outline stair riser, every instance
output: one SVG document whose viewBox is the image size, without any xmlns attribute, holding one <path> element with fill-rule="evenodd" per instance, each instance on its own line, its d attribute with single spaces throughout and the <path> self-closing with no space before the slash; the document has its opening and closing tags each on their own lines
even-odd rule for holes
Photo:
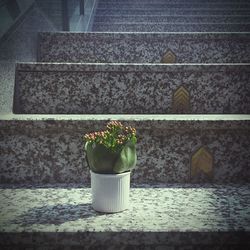
<svg viewBox="0 0 250 250">
<path fill-rule="evenodd" d="M 134 15 L 249 15 L 250 13 L 250 9 L 246 9 L 242 10 L 242 9 L 215 9 L 201 8 L 191 9 L 185 8 L 187 9 L 177 8 L 169 8 L 165 10 L 157 9 L 152 10 L 142 9 L 133 9 L 135 8 L 127 9 L 115 9 L 101 8 L 97 8 L 96 10 L 96 14 L 99 15 L 127 15 L 125 14 Z"/>
<path fill-rule="evenodd" d="M 250 31 L 250 23 L 244 24 L 190 24 L 177 24 L 159 23 L 161 24 L 155 23 L 135 23 L 119 24 L 113 23 L 109 24 L 107 23 L 95 22 L 92 27 L 92 31 L 97 32 L 246 32 Z"/>
<path fill-rule="evenodd" d="M 58 249 L 63 250 L 83 250 L 103 249 L 107 250 L 126 249 L 134 250 L 143 249 L 151 250 L 160 249 L 167 249 L 176 250 L 183 249 L 194 250 L 200 249 L 213 250 L 244 250 L 249 248 L 248 238 L 250 237 L 249 231 L 220 232 L 214 231 L 210 232 L 194 232 L 190 231 L 186 232 L 177 231 L 171 232 L 165 231 L 167 232 L 146 232 L 142 231 L 136 232 L 132 231 L 120 232 L 104 231 L 106 232 L 95 232 L 93 228 L 92 232 L 79 230 L 71 232 L 65 231 L 61 232 L 53 231 L 54 232 L 46 231 L 17 232 L 15 231 L 0 233 L 1 243 L 1 250 L 39 249 L 52 250 Z M 76 206 L 84 209 L 85 204 L 81 205 Z M 74 211 L 78 209 L 70 208 Z M 194 242 L 199 242 L 198 244 L 194 244 Z M 56 216 L 59 212 L 55 212 Z M 76 229 L 72 225 L 73 230 Z M 112 242 L 112 246 L 111 244 L 107 242 Z M 81 213 L 81 211 L 76 214 Z M 105 216 L 105 214 L 100 215 Z"/>
<path fill-rule="evenodd" d="M 125 121 L 124 124 L 128 124 L 136 127 L 138 140 L 137 149 L 138 160 L 136 169 L 132 174 L 132 183 L 164 183 L 169 182 L 186 183 L 203 182 L 226 183 L 230 182 L 241 183 L 250 181 L 250 171 L 248 167 L 250 163 L 249 121 L 219 121 L 215 122 L 201 121 L 145 121 Z M 83 135 L 88 132 L 104 129 L 105 123 L 104 119 L 100 121 L 62 120 L 27 121 L 21 120 L 0 122 L 0 170 L 0 183 L 81 183 L 89 185 L 90 177 L 83 148 Z M 197 174 L 191 170 L 198 161 L 200 167 L 207 164 L 212 160 L 212 166 L 206 175 L 202 171 Z M 208 152 L 197 157 L 196 152 L 202 147 Z"/>
<path fill-rule="evenodd" d="M 142 22 L 147 23 L 162 23 L 160 24 L 169 23 L 193 23 L 197 24 L 208 23 L 217 23 L 221 24 L 230 23 L 232 24 L 237 23 L 245 24 L 243 23 L 250 23 L 250 17 L 246 15 L 247 16 L 213 16 L 213 18 L 211 18 L 211 16 L 178 16 L 156 16 L 142 16 L 144 15 L 138 16 L 127 15 L 119 16 L 97 15 L 93 18 L 95 22 L 101 22 L 104 24 L 109 22 L 110 23 L 138 23 Z"/>
<path fill-rule="evenodd" d="M 234 113 L 245 114 L 250 113 L 250 96 L 249 91 L 250 65 L 166 65 L 152 65 L 92 64 L 17 64 L 16 77 L 14 108 L 14 113 L 30 114 L 150 114 L 185 113 L 199 114 L 216 113 Z"/>
<path fill-rule="evenodd" d="M 112 33 L 114 34 L 102 33 L 39 33 L 38 60 L 45 62 L 104 62 L 148 63 L 159 63 L 167 50 L 170 49 L 176 54 L 176 63 L 231 63 L 250 62 L 250 34 L 186 34 L 163 34 L 156 33 L 150 34 L 145 33 L 143 34 L 128 33 L 124 34 Z"/>
</svg>

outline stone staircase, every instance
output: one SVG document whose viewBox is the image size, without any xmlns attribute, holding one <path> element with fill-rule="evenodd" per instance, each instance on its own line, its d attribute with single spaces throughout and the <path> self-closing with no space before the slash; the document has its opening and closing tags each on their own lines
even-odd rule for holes
<svg viewBox="0 0 250 250">
<path fill-rule="evenodd" d="M 216 113 L 245 114 L 250 113 L 250 89 L 248 85 L 250 77 L 250 64 L 211 65 L 192 64 L 173 64 L 169 65 L 147 64 L 72 64 L 42 63 L 44 64 L 25 63 L 16 65 L 16 79 L 14 103 L 14 112 L 21 114 L 133 114 L 161 114 L 178 113 L 209 114 Z"/>
<path fill-rule="evenodd" d="M 202 32 L 245 32 L 249 31 L 249 24 L 250 5 L 248 1 L 242 1 L 238 2 L 234 1 L 225 1 L 221 0 L 217 1 L 176 1 L 172 0 L 168 1 L 100 1 L 97 7 L 95 20 L 93 26 L 93 31 L 119 31 L 124 32 L 128 31 L 135 32 Z"/>
<path fill-rule="evenodd" d="M 153 32 L 139 33 L 135 32 L 117 33 L 102 32 L 94 33 L 49 33 L 44 32 L 39 34 L 38 51 L 38 62 L 57 62 L 112 63 L 161 63 L 159 62 L 171 63 L 249 63 L 250 49 L 248 45 L 250 42 L 250 32 L 241 33 L 235 32 L 225 33 L 201 33 L 197 32 L 189 33 L 181 33 L 177 32 L 173 33 L 159 33 Z"/>
<path fill-rule="evenodd" d="M 247 0 L 235 1 L 231 0 L 223 1 L 180 0 L 132 1 L 107 0 L 98 2 L 94 15 L 92 33 L 43 32 L 38 34 L 38 63 L 16 63 L 13 114 L 1 115 L 0 125 L 0 249 L 189 249 L 248 249 L 250 245 L 250 115 L 250 49 L 248 45 L 250 38 L 250 5 Z M 110 120 L 119 120 L 137 128 L 138 140 L 138 164 L 131 176 L 130 208 L 122 213 L 114 214 L 101 214 L 94 211 L 91 206 L 90 176 L 83 148 L 83 134 L 100 129 Z"/>
</svg>

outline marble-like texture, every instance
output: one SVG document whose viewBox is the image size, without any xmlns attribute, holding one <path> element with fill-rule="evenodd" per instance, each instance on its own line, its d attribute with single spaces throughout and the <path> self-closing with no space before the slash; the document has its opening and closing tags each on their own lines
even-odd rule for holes
<svg viewBox="0 0 250 250">
<path fill-rule="evenodd" d="M 118 9 L 98 8 L 97 6 L 96 13 L 98 15 L 150 15 L 212 15 L 249 15 L 250 13 L 250 8 L 242 9 L 227 9 L 219 8 L 221 9 L 196 8 L 192 9 L 188 8 L 178 8 L 158 9 L 142 9 L 124 8 Z"/>
<path fill-rule="evenodd" d="M 12 61 L 2 61 L 1 59 L 0 64 L 0 110 L 0 114 L 3 112 L 10 112 L 12 111 L 14 86 L 15 73 L 14 75 L 15 69 L 15 63 Z"/>
<path fill-rule="evenodd" d="M 159 4 L 170 3 L 168 4 L 175 3 L 173 4 L 182 3 L 186 3 L 186 0 L 143 0 L 144 3 L 152 4 L 154 3 Z M 219 3 L 229 4 L 233 4 L 233 3 L 237 5 L 237 4 L 242 3 L 249 3 L 249 1 L 247 0 L 206 0 L 206 3 L 214 3 L 221 4 Z M 126 2 L 127 3 L 140 3 L 143 1 L 141 0 L 105 0 L 106 3 L 117 3 L 117 4 Z M 202 1 L 200 0 L 189 0 L 190 3 L 199 3 Z"/>
<path fill-rule="evenodd" d="M 192 9 L 214 9 L 219 10 L 221 9 L 226 10 L 228 9 L 233 10 L 231 9 L 239 10 L 250 9 L 250 4 L 245 2 L 230 2 L 223 3 L 221 2 L 213 3 L 205 1 L 203 2 L 186 1 L 169 3 L 169 2 L 162 3 L 156 2 L 155 4 L 152 0 L 150 4 L 148 1 L 141 1 L 140 3 L 135 1 L 134 2 L 128 1 L 124 0 L 126 1 L 121 2 L 113 1 L 99 1 L 98 6 L 98 8 L 105 9 L 127 9 L 131 8 L 134 9 L 157 10 L 164 10 L 173 8 Z"/>
<path fill-rule="evenodd" d="M 209 16 L 211 20 L 215 16 L 248 16 L 250 12 L 250 7 L 249 3 L 243 2 L 225 2 L 227 3 L 221 2 L 217 3 L 213 2 L 207 2 L 203 3 L 194 1 L 184 2 L 153 2 L 143 1 L 139 2 L 137 1 L 133 2 L 129 1 L 120 2 L 105 2 L 99 1 L 95 12 L 97 16 L 103 16 L 101 17 L 110 16 L 116 17 L 118 21 L 120 16 L 126 15 L 127 19 L 125 23 L 121 23 L 113 21 L 106 22 L 95 20 L 91 31 L 104 32 L 245 32 L 250 31 L 250 23 L 236 23 L 231 19 L 231 23 L 217 21 L 216 23 L 208 21 L 205 23 L 200 22 L 200 20 L 193 20 L 193 22 L 188 24 L 185 22 L 177 23 L 177 20 L 164 22 L 162 19 L 159 23 L 159 17 L 174 16 Z M 152 23 L 148 23 L 148 21 L 137 23 L 136 16 L 143 16 L 152 18 L 156 17 L 156 21 Z"/>
<path fill-rule="evenodd" d="M 150 5 L 156 4 L 154 5 L 163 4 L 168 4 L 172 5 L 181 4 L 187 4 L 187 0 L 104 0 L 106 1 L 99 1 L 101 5 L 103 3 L 110 4 L 115 4 L 119 5 L 122 4 L 126 4 L 130 5 L 135 4 L 137 5 L 142 3 L 146 5 L 147 4 L 152 4 Z M 218 4 L 219 5 L 223 4 L 224 6 L 229 5 L 233 5 L 237 6 L 242 5 L 249 5 L 249 1 L 247 0 L 207 0 L 202 2 L 203 3 L 208 5 L 209 4 L 214 5 Z M 197 5 L 201 4 L 201 1 L 202 0 L 188 0 L 188 3 Z M 113 5 L 114 8 L 115 5 Z"/>
<path fill-rule="evenodd" d="M 132 173 L 131 183 L 231 183 L 250 183 L 250 123 L 249 119 L 234 120 L 234 116 L 229 120 L 216 120 L 212 118 L 208 120 L 184 120 L 178 120 L 178 117 L 155 119 L 146 116 L 140 119 L 123 115 L 121 121 L 136 128 L 138 140 L 137 149 L 138 160 L 136 168 Z M 0 120 L 0 183 L 81 183 L 86 184 L 90 182 L 90 175 L 83 147 L 83 134 L 104 129 L 108 120 L 117 118 L 111 116 L 106 118 L 96 117 L 92 119 L 87 116 L 66 119 L 67 115 L 65 119 L 41 118 L 37 120 L 34 116 L 17 119 L 13 116 L 11 120 Z M 203 145 L 213 155 L 213 165 L 212 178 L 208 177 L 203 173 L 192 177 L 190 172 L 192 155 Z"/>
<path fill-rule="evenodd" d="M 246 114 L 250 112 L 250 88 L 249 84 L 250 74 L 250 64 L 231 65 L 203 65 L 199 64 L 195 65 L 167 64 L 74 64 L 46 63 L 42 64 L 30 63 L 17 64 L 14 102 L 14 113 L 45 114 L 143 114 L 161 114 L 174 113 L 173 108 L 173 95 L 177 88 L 181 86 L 185 87 L 190 96 L 190 111 L 185 113 L 203 114 L 216 113 Z"/>
<path fill-rule="evenodd" d="M 46 32 L 44 33 L 39 33 L 38 46 L 38 61 L 47 62 L 73 62 L 108 63 L 159 63 L 167 50 L 170 49 L 177 55 L 177 63 L 245 63 L 250 62 L 250 46 L 247 45 L 250 43 L 250 33 L 158 33 L 81 33 L 65 33 L 67 32 L 53 33 Z"/>
<path fill-rule="evenodd" d="M 189 24 L 184 23 L 179 24 L 175 23 L 174 24 L 164 23 L 131 23 L 120 24 L 118 23 L 110 23 L 94 22 L 92 27 L 92 31 L 99 32 L 250 32 L 250 23 L 232 24 L 203 24 L 205 23 L 199 24 L 193 24 L 195 23 Z M 250 16 L 250 10 L 248 14 Z"/>
<path fill-rule="evenodd" d="M 190 15 L 174 16 L 168 15 L 164 16 L 150 15 L 147 16 L 143 15 L 129 16 L 131 15 L 107 15 L 109 16 L 103 15 L 95 15 L 94 19 L 96 23 L 97 22 L 107 23 L 105 22 L 114 23 L 138 23 L 142 22 L 147 23 L 177 23 L 175 24 L 182 23 L 194 23 L 198 24 L 207 23 L 241 23 L 241 24 L 248 23 L 250 22 L 250 16 L 245 15 L 243 16 L 222 16 L 218 15 L 211 18 L 211 16 L 202 16 Z"/>
<path fill-rule="evenodd" d="M 97 246 L 101 249 L 129 249 L 129 245 L 134 247 L 132 249 L 155 249 L 189 249 L 193 250 L 202 249 L 248 249 L 250 245 L 249 239 L 250 235 L 250 185 L 238 186 L 230 185 L 192 186 L 160 185 L 151 187 L 145 186 L 130 188 L 130 208 L 120 213 L 108 214 L 99 213 L 93 210 L 91 204 L 91 188 L 70 186 L 66 188 L 55 187 L 31 188 L 0 188 L 0 243 L 1 249 L 6 246 L 35 248 L 39 246 L 43 249 L 78 249 L 85 247 L 84 249 L 93 249 Z"/>
</svg>

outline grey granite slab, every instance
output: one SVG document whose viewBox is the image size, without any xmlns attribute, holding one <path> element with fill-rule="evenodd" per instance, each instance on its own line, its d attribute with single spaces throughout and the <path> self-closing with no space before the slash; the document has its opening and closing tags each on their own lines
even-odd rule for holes
<svg viewBox="0 0 250 250">
<path fill-rule="evenodd" d="M 250 120 L 249 115 L 244 116 L 230 115 L 211 116 L 207 115 L 193 116 L 168 115 L 160 116 L 146 115 L 142 116 L 134 115 L 108 115 L 100 116 L 96 115 L 74 116 L 69 115 L 59 116 L 28 115 L 24 116 L 8 115 L 2 117 L 0 124 L 0 183 L 25 183 L 29 184 L 56 183 L 82 183 L 86 185 L 91 181 L 83 147 L 83 134 L 103 129 L 109 120 L 119 120 L 136 128 L 138 140 L 137 148 L 138 162 L 131 179 L 131 183 L 250 183 L 250 177 Z M 200 168 L 203 164 L 207 164 L 207 157 L 212 160 L 211 170 L 209 175 L 202 171 L 195 174 L 191 170 L 194 165 L 193 156 L 201 149 L 206 150 L 205 159 L 200 157 Z"/>
<path fill-rule="evenodd" d="M 96 14 L 109 15 L 212 15 L 248 15 L 250 14 L 250 10 L 249 8 L 243 9 L 220 9 L 198 8 L 191 8 L 193 9 L 185 8 L 169 8 L 164 10 L 160 9 L 143 9 L 137 8 L 139 9 L 129 8 L 114 9 L 104 8 L 98 8 L 98 6 L 97 5 Z"/>
<path fill-rule="evenodd" d="M 99 32 L 250 32 L 250 23 L 242 23 L 236 24 L 232 23 L 228 24 L 215 23 L 209 24 L 211 23 L 187 23 L 189 24 L 183 23 L 146 23 L 148 22 L 142 23 L 133 23 L 133 18 L 131 23 L 129 22 L 124 24 L 95 22 L 92 27 L 92 31 Z M 248 15 L 250 15 L 250 11 L 249 13 Z"/>
<path fill-rule="evenodd" d="M 14 100 L 14 113 L 45 114 L 128 114 L 152 114 L 185 113 L 207 114 L 212 113 L 235 113 L 246 114 L 250 113 L 250 89 L 249 85 L 250 73 L 250 64 L 244 64 L 122 64 L 92 64 L 70 63 L 19 63 L 16 67 L 16 76 Z M 180 92 L 176 91 L 181 88 Z"/>
<path fill-rule="evenodd" d="M 57 247 L 61 249 L 78 249 L 85 247 L 84 249 L 91 249 L 95 246 L 99 246 L 99 249 L 129 249 L 125 247 L 131 246 L 135 249 L 158 249 L 236 249 L 249 249 L 250 223 L 250 190 L 249 185 L 240 186 L 228 185 L 218 185 L 189 187 L 172 185 L 153 186 L 149 187 L 134 187 L 130 189 L 130 205 L 128 209 L 120 213 L 106 214 L 95 212 L 91 205 L 91 188 L 75 187 L 62 188 L 54 187 L 32 188 L 0 188 L 0 247 L 7 247 L 43 247 L 43 249 L 53 249 Z"/>
<path fill-rule="evenodd" d="M 14 86 L 15 78 L 15 73 L 14 75 L 15 69 L 15 63 L 11 61 L 9 61 L 3 60 L 5 61 L 0 61 L 0 90 L 1 88 L 0 95 L 0 113 L 3 112 L 12 112 Z"/>
<path fill-rule="evenodd" d="M 69 33 L 65 32 L 55 33 L 44 32 L 39 34 L 38 57 L 38 61 L 47 62 L 71 62 L 116 63 L 159 63 L 166 52 L 169 48 L 175 54 L 177 63 L 245 63 L 250 62 L 250 33 L 155 33 Z"/>
<path fill-rule="evenodd" d="M 209 3 L 205 1 L 201 2 L 196 2 L 188 1 L 180 3 L 167 3 L 169 2 L 163 3 L 152 3 L 154 2 L 149 3 L 144 1 L 138 2 L 130 2 L 125 1 L 121 2 L 114 3 L 116 2 L 107 2 L 99 1 L 98 5 L 97 7 L 101 9 L 133 9 L 150 10 L 154 11 L 155 10 L 163 10 L 175 8 L 188 9 L 207 9 L 222 10 L 220 9 L 227 10 L 227 9 L 234 10 L 239 10 L 250 9 L 250 4 L 248 3 L 236 3 L 238 2 L 230 3 L 221 3 L 223 2 L 215 3 Z"/>
<path fill-rule="evenodd" d="M 145 4 L 184 4 L 188 2 L 185 0 L 105 0 L 105 3 L 122 4 L 126 3 L 127 4 L 141 4 L 142 2 Z M 242 4 L 249 4 L 249 1 L 247 0 L 207 0 L 204 2 L 200 0 L 188 0 L 189 3 L 192 4 L 210 3 L 213 4 L 233 4 L 237 5 Z M 99 2 L 102 3 L 103 1 Z"/>
<path fill-rule="evenodd" d="M 160 16 L 156 15 L 118 15 L 120 16 L 114 15 L 95 15 L 94 19 L 96 23 L 97 22 L 101 22 L 106 23 L 104 22 L 115 23 L 138 23 L 142 22 L 147 23 L 160 23 L 158 24 L 167 23 L 176 23 L 174 24 L 183 23 L 194 23 L 198 24 L 207 23 L 219 23 L 223 24 L 230 23 L 242 23 L 240 24 L 249 23 L 250 21 L 250 16 L 246 15 L 242 15 L 238 16 L 238 15 L 233 16 L 233 15 L 224 16 L 218 15 L 214 15 L 212 19 L 211 16 L 195 15 L 181 15 L 177 16 L 171 15 L 164 15 Z"/>
</svg>

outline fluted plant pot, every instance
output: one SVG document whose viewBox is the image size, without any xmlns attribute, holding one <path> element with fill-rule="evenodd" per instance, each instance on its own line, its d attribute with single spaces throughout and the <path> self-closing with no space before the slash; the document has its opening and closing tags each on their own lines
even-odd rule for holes
<svg viewBox="0 0 250 250">
<path fill-rule="evenodd" d="M 131 170 L 135 168 L 137 158 L 135 145 L 136 143 L 135 129 L 130 127 L 124 127 L 120 122 L 115 121 L 107 123 L 107 130 L 102 132 L 96 132 L 85 135 L 86 144 L 85 142 L 86 159 L 90 170 L 91 177 L 92 207 L 97 211 L 111 213 L 123 211 L 129 207 L 129 201 L 130 179 Z"/>
<path fill-rule="evenodd" d="M 118 212 L 125 210 L 129 207 L 129 201 L 130 179 L 130 171 L 124 173 L 118 174 L 98 174 L 91 171 L 91 178 L 92 200 L 92 206 L 96 211 L 103 212 L 111 213 Z"/>
</svg>

